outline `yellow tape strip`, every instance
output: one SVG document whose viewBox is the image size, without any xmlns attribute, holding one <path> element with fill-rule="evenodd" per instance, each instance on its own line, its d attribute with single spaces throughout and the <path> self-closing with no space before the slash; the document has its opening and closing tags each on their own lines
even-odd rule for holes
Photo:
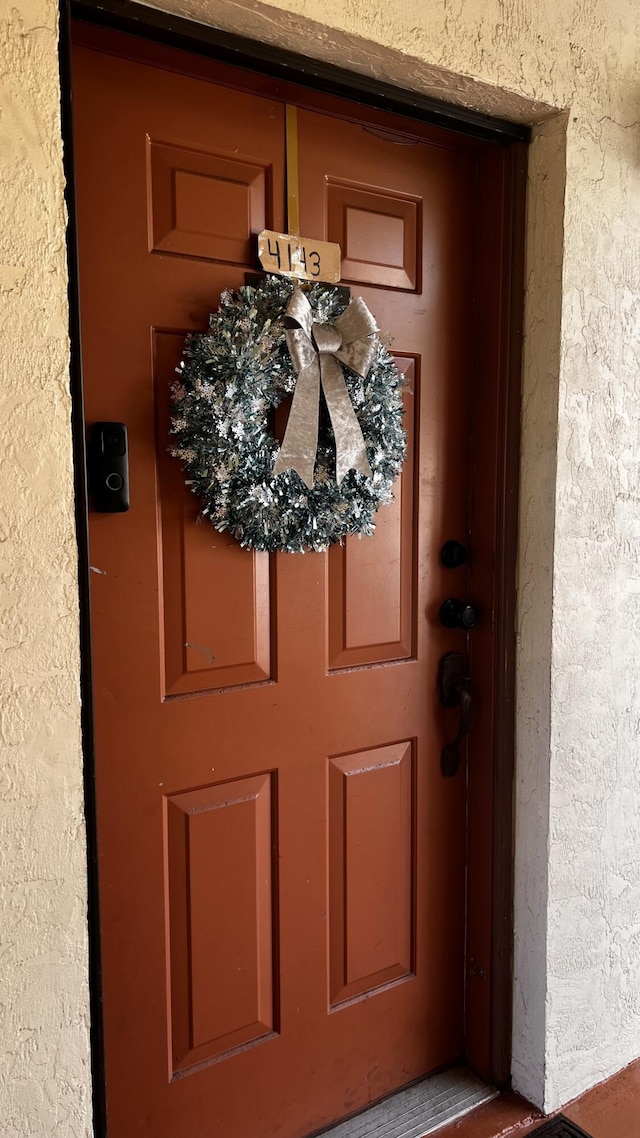
<svg viewBox="0 0 640 1138">
<path fill-rule="evenodd" d="M 286 168 L 287 190 L 287 232 L 298 237 L 300 232 L 299 219 L 299 193 L 297 107 L 287 104 L 286 109 Z"/>
</svg>

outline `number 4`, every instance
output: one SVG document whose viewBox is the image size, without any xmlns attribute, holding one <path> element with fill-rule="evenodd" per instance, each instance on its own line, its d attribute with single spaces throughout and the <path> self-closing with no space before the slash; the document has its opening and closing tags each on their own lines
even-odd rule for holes
<svg viewBox="0 0 640 1138">
<path fill-rule="evenodd" d="M 272 247 L 270 238 L 268 238 L 268 252 L 270 257 L 277 259 L 278 270 L 281 266 L 281 259 L 279 247 L 279 244 L 276 240 L 276 244 L 275 251 Z"/>
</svg>

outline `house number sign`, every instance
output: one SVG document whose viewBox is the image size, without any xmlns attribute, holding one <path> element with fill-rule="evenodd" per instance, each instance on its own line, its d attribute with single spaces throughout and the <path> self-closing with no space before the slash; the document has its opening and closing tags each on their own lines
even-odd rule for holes
<svg viewBox="0 0 640 1138">
<path fill-rule="evenodd" d="M 261 266 L 265 271 L 304 280 L 337 283 L 341 276 L 341 250 L 338 244 L 309 239 L 293 235 L 264 230 L 258 235 L 258 253 Z"/>
</svg>

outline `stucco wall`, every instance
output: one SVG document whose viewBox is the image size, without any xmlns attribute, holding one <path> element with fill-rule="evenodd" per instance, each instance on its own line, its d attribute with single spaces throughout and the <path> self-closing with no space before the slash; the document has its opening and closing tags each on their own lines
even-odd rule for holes
<svg viewBox="0 0 640 1138">
<path fill-rule="evenodd" d="M 531 152 L 523 427 L 522 529 L 520 547 L 514 1077 L 522 1092 L 551 1109 L 640 1054 L 640 753 L 639 732 L 640 612 L 638 442 L 640 435 L 640 7 L 636 0 L 524 1 L 495 0 L 278 0 L 278 5 L 237 3 L 232 0 L 166 0 L 167 9 L 347 65 L 457 101 L 540 125 Z M 85 886 L 78 706 L 78 658 L 67 359 L 65 255 L 57 81 L 55 9 L 50 0 L 11 0 L 2 17 L 0 221 L 0 326 L 3 385 L 0 497 L 0 580 L 3 638 L 0 730 L 2 739 L 2 1013 L 0 1017 L 0 1113 L 7 1136 L 90 1134 L 86 975 Z"/>
<path fill-rule="evenodd" d="M 85 860 L 79 718 L 78 614 L 67 362 L 68 358 L 65 233 L 59 111 L 56 7 L 45 0 L 13 0 L 0 15 L 0 361 L 1 376 L 0 443 L 0 734 L 2 749 L 0 772 L 0 1130 L 8 1138 L 26 1135 L 79 1136 L 89 1133 L 90 1101 L 88 1054 Z"/>
</svg>

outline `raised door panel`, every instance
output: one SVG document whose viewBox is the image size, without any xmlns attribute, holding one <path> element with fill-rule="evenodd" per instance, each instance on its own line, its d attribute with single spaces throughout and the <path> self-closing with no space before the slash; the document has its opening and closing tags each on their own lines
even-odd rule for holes
<svg viewBox="0 0 640 1138">
<path fill-rule="evenodd" d="M 412 975 L 414 954 L 414 826 L 414 767 L 412 743 L 408 741 L 329 759 L 329 917 L 330 939 L 330 1004 L 334 1007 Z"/>
<path fill-rule="evenodd" d="M 165 681 L 163 694 L 168 697 L 262 682 L 271 678 L 272 574 L 269 554 L 242 549 L 229 535 L 217 533 L 206 520 L 197 525 L 199 503 L 188 491 L 178 461 L 168 453 L 168 419 L 169 391 L 184 344 L 185 332 L 155 330 L 153 336 L 154 374 L 158 430 L 158 510 L 161 532 L 160 599 Z"/>
<path fill-rule="evenodd" d="M 271 197 L 271 167 L 234 156 L 204 152 L 148 139 L 148 210 L 150 251 L 174 254 L 253 267 L 254 260 L 253 237 L 272 222 L 268 207 Z"/>
<path fill-rule="evenodd" d="M 277 1029 L 277 1010 L 274 999 L 274 910 L 272 820 L 273 776 L 268 773 L 170 796 L 166 801 L 166 856 L 169 903 L 169 942 L 171 1002 L 172 1073 L 220 1058 L 241 1047 L 269 1036 Z"/>
<path fill-rule="evenodd" d="M 327 222 L 328 240 L 339 243 L 342 251 L 342 280 L 406 291 L 420 291 L 421 199 L 395 193 L 378 187 L 357 185 L 329 179 L 327 187 Z"/>
<path fill-rule="evenodd" d="M 394 359 L 406 378 L 404 393 L 404 424 L 407 435 L 407 457 L 403 470 L 394 487 L 394 501 L 380 508 L 375 519 L 375 535 L 366 538 L 350 537 L 341 545 L 334 545 L 329 552 L 328 603 L 328 667 L 330 671 L 369 665 L 410 658 L 414 654 L 415 632 L 415 587 L 417 544 L 415 530 L 415 474 L 418 462 L 416 425 L 419 412 L 419 362 L 416 357 L 397 353 Z"/>
</svg>

